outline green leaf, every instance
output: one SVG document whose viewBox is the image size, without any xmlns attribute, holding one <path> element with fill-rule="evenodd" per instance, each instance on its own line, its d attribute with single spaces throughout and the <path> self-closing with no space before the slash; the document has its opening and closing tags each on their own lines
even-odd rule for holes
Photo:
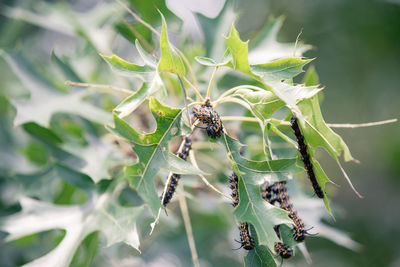
<svg viewBox="0 0 400 267">
<path fill-rule="evenodd" d="M 248 252 L 246 256 L 244 258 L 244 263 L 246 267 L 258 267 L 262 266 L 269 267 L 275 267 L 277 266 L 273 256 L 268 248 L 259 244 L 257 233 L 255 231 L 254 227 L 250 224 L 249 226 L 251 234 L 256 245 L 254 249 L 249 251 Z"/>
<path fill-rule="evenodd" d="M 119 117 L 123 118 L 130 114 L 134 111 L 147 99 L 152 95 L 159 91 L 164 86 L 162 80 L 156 72 L 151 83 L 146 82 L 142 84 L 142 87 L 137 91 L 123 100 L 114 110 L 117 112 Z"/>
<path fill-rule="evenodd" d="M 160 39 L 161 56 L 160 60 L 158 64 L 158 71 L 163 72 L 169 72 L 177 74 L 181 76 L 185 76 L 186 70 L 184 64 L 181 58 L 169 42 L 168 39 L 167 27 L 166 22 L 164 17 L 160 12 L 162 20 L 162 29 Z"/>
<path fill-rule="evenodd" d="M 254 91 L 249 89 L 241 89 L 236 91 L 236 95 L 237 94 L 245 100 L 250 106 L 252 110 L 253 114 L 263 122 L 270 118 L 275 111 L 279 109 L 285 105 L 285 103 L 279 99 L 279 98 L 269 91 L 262 90 L 258 91 Z"/>
<path fill-rule="evenodd" d="M 323 147 L 334 159 L 338 159 L 341 155 L 343 153 L 345 161 L 349 161 L 354 160 L 347 146 L 341 137 L 337 134 L 329 127 L 326 124 L 323 118 L 320 108 L 318 97 L 318 95 L 316 95 L 310 99 L 302 100 L 298 105 L 304 118 L 299 118 L 302 126 L 303 132 L 308 144 L 312 147 L 315 148 L 319 146 Z"/>
<path fill-rule="evenodd" d="M 285 58 L 281 59 L 271 62 L 260 64 L 254 65 L 250 65 L 253 72 L 266 76 L 270 79 L 277 79 L 279 80 L 292 78 L 303 72 L 303 67 L 307 64 L 313 60 L 306 60 L 300 57 L 291 57 L 289 58 Z"/>
<path fill-rule="evenodd" d="M 97 5 L 89 11 L 82 14 L 82 12 L 75 12 L 68 8 L 66 4 L 51 4 L 42 1 L 40 4 L 40 12 L 33 12 L 27 9 L 16 7 L 8 7 L 6 6 L 0 10 L 1 14 L 10 18 L 24 21 L 42 28 L 61 33 L 68 36 L 83 38 L 87 43 L 98 51 L 109 51 L 114 38 L 111 24 L 104 23 L 105 21 L 115 19 L 115 17 L 122 16 L 124 8 L 116 3 L 110 3 L 99 5 Z"/>
<path fill-rule="evenodd" d="M 181 135 L 180 123 L 183 110 L 170 108 L 161 104 L 152 96 L 149 102 L 150 109 L 157 122 L 157 127 L 154 133 L 146 134 L 141 134 L 130 127 L 127 123 L 114 115 L 115 128 L 109 128 L 112 132 L 124 138 L 133 145 L 133 149 L 139 158 L 138 162 L 132 165 L 126 167 L 126 173 L 129 178 L 130 183 L 138 192 L 141 197 L 149 206 L 154 215 L 157 215 L 158 210 L 162 207 L 154 185 L 154 177 L 162 167 L 163 168 L 175 173 L 186 174 L 205 174 L 187 162 L 174 155 L 169 151 L 168 144 L 171 138 Z"/>
<path fill-rule="evenodd" d="M 291 223 L 286 211 L 276 207 L 266 202 L 261 196 L 260 187 L 265 181 L 271 182 L 281 180 L 287 180 L 290 176 L 291 172 L 296 169 L 296 158 L 274 160 L 268 161 L 252 161 L 241 157 L 239 152 L 240 146 L 238 141 L 224 134 L 222 140 L 227 152 L 232 167 L 239 178 L 239 204 L 235 209 L 234 214 L 239 222 L 248 222 L 252 224 L 256 230 L 259 244 L 267 246 L 272 251 L 274 251 L 274 243 L 278 242 L 278 238 L 274 231 L 273 227 L 280 224 Z"/>
<path fill-rule="evenodd" d="M 287 106 L 298 113 L 300 113 L 297 103 L 299 100 L 311 98 L 323 89 L 316 86 L 308 86 L 308 87 L 301 85 L 292 85 L 284 82 L 269 80 L 267 77 L 264 83 L 269 86 L 272 92 L 283 101 L 284 101 Z"/>
<path fill-rule="evenodd" d="M 127 76 L 138 76 L 142 78 L 145 82 L 142 84 L 141 88 L 126 98 L 114 109 L 118 114 L 119 117 L 122 118 L 126 117 L 134 111 L 149 97 L 164 88 L 163 80 L 162 81 L 156 68 L 157 68 L 155 60 L 151 58 L 151 56 L 147 54 L 141 46 L 139 42 L 136 39 L 135 45 L 139 53 L 145 64 L 143 66 L 128 62 L 122 59 L 115 55 L 111 57 L 102 56 L 106 62 L 110 65 L 111 69 L 122 75 Z"/>
<path fill-rule="evenodd" d="M 276 18 L 270 18 L 262 31 L 258 40 L 254 40 L 253 45 L 250 50 L 249 56 L 249 60 L 251 64 L 258 64 L 266 62 L 277 59 L 291 57 L 300 57 L 305 52 L 313 47 L 310 45 L 306 45 L 301 42 L 298 42 L 295 49 L 295 43 L 282 43 L 278 41 L 278 35 L 284 21 L 284 15 Z"/>
<path fill-rule="evenodd" d="M 248 41 L 244 42 L 240 39 L 239 34 L 235 28 L 233 23 L 232 25 L 229 36 L 224 38 L 232 56 L 232 68 L 236 70 L 240 71 L 256 79 L 259 79 L 259 77 L 251 71 L 248 59 Z"/>
<path fill-rule="evenodd" d="M 112 55 L 111 57 L 101 55 L 103 59 L 107 62 L 114 71 L 124 76 L 128 76 L 129 77 L 146 74 L 153 74 L 155 70 L 153 67 L 145 65 L 139 65 L 125 61 L 116 55 Z"/>
<path fill-rule="evenodd" d="M 151 67 L 152 67 L 155 71 L 157 67 L 157 63 L 155 59 L 143 49 L 138 40 L 135 40 L 135 47 L 137 48 L 138 52 L 145 64 Z"/>
<path fill-rule="evenodd" d="M 313 159 L 312 161 L 313 167 L 315 174 L 317 180 L 319 185 L 320 185 L 324 196 L 323 200 L 326 208 L 329 213 L 333 216 L 332 213 L 327 196 L 325 192 L 326 188 L 326 183 L 332 183 L 330 179 L 329 179 L 317 160 Z"/>
<path fill-rule="evenodd" d="M 248 42 L 242 42 L 234 25 L 232 25 L 229 37 L 225 38 L 228 47 L 232 56 L 232 68 L 250 76 L 256 80 L 264 83 L 266 87 L 274 93 L 278 97 L 285 102 L 288 107 L 297 112 L 300 112 L 296 104 L 298 100 L 309 98 L 311 97 L 323 89 L 316 86 L 311 86 L 307 87 L 302 85 L 293 85 L 279 81 L 285 77 L 289 77 L 302 69 L 301 63 L 307 64 L 301 59 L 297 58 L 286 60 L 277 61 L 274 63 L 269 63 L 261 64 L 267 69 L 273 69 L 269 72 L 267 71 L 256 73 L 253 72 L 249 64 L 248 55 Z M 273 70 L 277 70 L 279 70 L 275 76 Z M 258 70 L 263 69 L 259 65 Z"/>
<path fill-rule="evenodd" d="M 319 77 L 315 69 L 314 65 L 311 65 L 307 70 L 307 71 L 304 76 L 303 81 L 303 83 L 307 86 L 311 86 L 320 84 L 319 83 Z"/>
<path fill-rule="evenodd" d="M 56 54 L 53 49 L 51 56 L 51 58 L 52 60 L 63 73 L 67 79 L 78 82 L 83 82 L 83 81 L 78 75 L 72 67 L 71 65 L 66 62 L 56 55 Z"/>
<path fill-rule="evenodd" d="M 244 258 L 244 262 L 246 267 L 275 267 L 277 266 L 275 261 L 270 251 L 267 247 L 263 246 L 257 246 L 252 250 L 250 250 Z"/>
<path fill-rule="evenodd" d="M 108 246 L 118 242 L 124 242 L 138 250 L 139 246 L 139 239 L 135 224 L 137 219 L 144 209 L 143 206 L 139 207 L 122 207 L 117 204 L 109 192 L 100 195 L 96 195 L 88 202 L 81 206 L 73 205 L 65 206 L 48 203 L 25 197 L 20 199 L 22 210 L 1 220 L 0 229 L 9 233 L 6 239 L 8 241 L 15 240 L 25 236 L 44 231 L 56 229 L 62 229 L 66 231 L 64 238 L 53 250 L 29 263 L 29 266 L 36 266 L 63 267 L 69 265 L 76 251 L 83 240 L 90 234 L 96 231 L 100 231 L 105 235 Z"/>
<path fill-rule="evenodd" d="M 333 158 L 337 159 L 343 152 L 345 161 L 349 161 L 354 160 L 347 146 L 341 137 L 337 134 L 329 127 L 326 124 L 323 118 L 318 99 L 318 95 L 314 95 L 311 99 L 304 100 L 299 103 L 299 107 L 304 117 L 307 121 L 305 124 L 304 134 L 308 136 L 306 141 L 314 148 L 320 146 L 326 149 L 330 154 Z M 313 65 L 307 71 L 304 78 L 304 82 L 311 85 L 318 84 L 319 82 L 318 76 Z"/>
<path fill-rule="evenodd" d="M 75 91 L 67 94 L 63 93 L 43 82 L 38 75 L 34 73 L 29 64 L 22 56 L 12 56 L 4 53 L 3 56 L 13 71 L 27 88 L 28 88 L 31 94 L 29 100 L 13 100 L 12 103 L 17 109 L 17 114 L 14 121 L 15 126 L 32 121 L 42 125 L 48 125 L 50 119 L 53 114 L 57 112 L 63 112 L 76 114 L 93 121 L 104 124 L 111 121 L 111 115 L 107 112 L 100 109 L 82 100 L 89 93 L 86 91 Z"/>
<path fill-rule="evenodd" d="M 216 61 L 211 58 L 205 57 L 196 56 L 195 59 L 197 62 L 205 66 L 213 67 L 228 66 L 231 59 L 230 57 L 225 57 L 222 61 L 221 63 L 217 63 Z"/>
<path fill-rule="evenodd" d="M 20 186 L 20 190 L 22 195 L 31 197 L 35 197 L 41 200 L 48 201 L 52 202 L 58 190 L 53 190 L 59 186 L 60 186 L 60 179 L 62 179 L 69 184 L 77 187 L 88 193 L 94 190 L 94 184 L 92 180 L 86 175 L 61 164 L 62 163 L 57 163 L 37 172 L 26 174 L 17 174 L 14 178 L 19 182 Z"/>
<path fill-rule="evenodd" d="M 345 233 L 332 227 L 332 224 L 326 223 L 329 219 L 325 210 L 324 206 L 320 200 L 316 198 L 309 194 L 304 193 L 301 189 L 300 183 L 297 179 L 293 179 L 287 183 L 291 202 L 293 203 L 295 209 L 305 224 L 305 227 L 308 228 L 313 227 L 313 229 L 309 231 L 312 233 L 318 233 L 318 236 L 321 237 L 326 238 L 336 243 L 341 246 L 346 247 L 352 250 L 356 250 L 360 248 L 360 244 L 355 242 Z M 292 232 L 290 230 L 290 238 L 286 239 L 293 239 Z"/>
<path fill-rule="evenodd" d="M 74 167 L 82 173 L 88 175 L 96 184 L 103 179 L 110 179 L 112 178 L 109 170 L 118 165 L 124 164 L 128 163 L 120 151 L 115 148 L 111 143 L 106 141 L 103 139 L 99 139 L 93 136 L 89 135 L 86 138 L 88 143 L 86 146 L 68 145 L 63 145 L 62 148 L 72 154 L 84 160 L 83 166 L 79 166 Z"/>
</svg>

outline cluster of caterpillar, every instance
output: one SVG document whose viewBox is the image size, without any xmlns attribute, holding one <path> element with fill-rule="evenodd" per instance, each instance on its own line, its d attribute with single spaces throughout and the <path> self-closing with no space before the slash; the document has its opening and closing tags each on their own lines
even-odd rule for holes
<svg viewBox="0 0 400 267">
<path fill-rule="evenodd" d="M 220 137 L 223 131 L 223 126 L 220 117 L 209 102 L 210 101 L 206 101 L 206 103 L 202 105 L 196 105 L 194 106 L 192 111 L 195 118 L 200 121 L 206 124 L 207 125 L 206 130 L 208 136 L 214 139 Z"/>
<path fill-rule="evenodd" d="M 262 186 L 261 190 L 262 196 L 265 200 L 273 205 L 278 202 L 281 208 L 285 210 L 289 213 L 289 217 L 293 222 L 293 236 L 294 240 L 300 242 L 304 240 L 307 235 L 310 235 L 305 228 L 305 226 L 298 214 L 291 203 L 289 197 L 287 193 L 286 182 L 282 181 L 283 182 L 278 182 L 271 185 L 267 182 Z"/>
<path fill-rule="evenodd" d="M 180 174 L 172 173 L 169 177 L 166 188 L 165 193 L 163 192 L 160 198 L 164 207 L 169 203 L 173 196 L 175 191 L 178 184 L 178 182 L 181 176 Z M 184 137 L 183 144 L 181 151 L 177 154 L 181 159 L 186 160 L 190 150 L 191 150 L 192 140 L 188 137 Z"/>
<path fill-rule="evenodd" d="M 240 248 L 244 248 L 246 250 L 250 250 L 254 249 L 255 245 L 254 241 L 250 234 L 248 222 L 242 222 L 238 224 L 239 229 L 241 241 L 238 243 L 242 243 Z M 232 189 L 232 193 L 231 195 L 233 200 L 232 204 L 234 208 L 239 204 L 238 180 L 238 175 L 237 177 L 236 173 L 232 173 L 231 177 L 229 178 L 230 188 Z"/>
<path fill-rule="evenodd" d="M 293 115 L 290 120 L 291 126 L 295 134 L 298 145 L 298 149 L 301 155 L 301 158 L 303 162 L 308 176 L 310 180 L 315 193 L 319 198 L 323 198 L 324 194 L 316 178 L 311 160 L 307 148 L 303 134 L 302 134 L 299 126 L 297 116 Z"/>
</svg>

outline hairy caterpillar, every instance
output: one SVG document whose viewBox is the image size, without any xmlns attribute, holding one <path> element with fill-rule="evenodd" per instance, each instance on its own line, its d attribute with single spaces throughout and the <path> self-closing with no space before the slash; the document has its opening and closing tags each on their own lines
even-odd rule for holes
<svg viewBox="0 0 400 267">
<path fill-rule="evenodd" d="M 206 131 L 208 135 L 209 136 L 214 139 L 220 137 L 223 131 L 223 127 L 222 122 L 219 115 L 218 114 L 213 108 L 209 102 L 208 100 L 204 105 L 195 105 L 192 112 L 193 112 L 195 118 L 204 123 L 207 124 Z"/>
<path fill-rule="evenodd" d="M 242 222 L 238 224 L 239 229 L 241 241 L 238 243 L 241 243 L 241 249 L 242 247 L 246 250 L 252 250 L 255 246 L 254 241 L 250 234 L 249 227 L 247 222 Z M 233 201 L 232 205 L 235 207 L 239 204 L 238 183 L 238 176 L 234 172 L 229 179 L 230 187 L 232 190 L 232 194 L 231 194 Z"/>
<path fill-rule="evenodd" d="M 281 242 L 276 242 L 274 246 L 274 248 L 277 254 L 281 257 L 285 259 L 292 257 L 293 251 L 292 249 Z"/>
<path fill-rule="evenodd" d="M 169 203 L 173 196 L 176 190 L 177 185 L 181 175 L 179 174 L 172 173 L 169 177 L 166 188 L 165 193 L 163 191 L 163 193 L 160 197 L 161 201 L 162 199 L 162 204 L 165 206 Z M 181 151 L 177 154 L 181 159 L 186 160 L 190 150 L 191 150 L 192 140 L 188 137 L 184 137 L 183 144 Z"/>
<path fill-rule="evenodd" d="M 307 148 L 303 134 L 302 134 L 299 126 L 297 116 L 293 115 L 290 120 L 291 126 L 295 134 L 298 145 L 298 149 L 301 155 L 301 158 L 303 162 L 308 176 L 310 180 L 315 193 L 319 198 L 323 198 L 324 194 L 316 178 L 311 160 Z"/>
<path fill-rule="evenodd" d="M 286 182 L 282 181 L 283 182 L 278 182 L 270 185 L 266 182 L 263 186 L 261 190 L 262 196 L 265 200 L 272 204 L 278 202 L 281 208 L 289 212 L 289 218 L 291 218 L 293 222 L 293 236 L 294 240 L 299 241 L 303 241 L 308 234 L 309 234 L 305 228 L 305 226 L 298 214 L 291 203 L 289 197 L 287 193 Z M 274 193 L 274 198 L 273 196 Z"/>
<path fill-rule="evenodd" d="M 239 228 L 241 240 L 240 242 L 242 247 L 246 250 L 250 250 L 254 249 L 255 246 L 253 238 L 251 237 L 247 221 L 243 223 L 239 223 Z"/>
</svg>

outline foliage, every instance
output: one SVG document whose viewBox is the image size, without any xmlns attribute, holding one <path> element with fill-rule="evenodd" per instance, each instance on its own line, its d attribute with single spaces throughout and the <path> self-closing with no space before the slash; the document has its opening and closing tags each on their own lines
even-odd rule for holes
<svg viewBox="0 0 400 267">
<path fill-rule="evenodd" d="M 328 198 L 330 192 L 326 185 L 331 182 L 318 160 L 317 148 L 322 147 L 339 164 L 341 155 L 345 161 L 354 160 L 344 140 L 325 123 L 321 112 L 319 96 L 323 93 L 316 71 L 302 55 L 310 45 L 278 43 L 277 35 L 284 18 L 270 19 L 254 46 L 249 48 L 249 41 L 243 42 L 233 22 L 225 19 L 233 12 L 228 3 L 218 17 L 207 20 L 211 28 L 225 33 L 225 40 L 208 40 L 205 46 L 196 47 L 188 37 L 172 38 L 167 29 L 167 20 L 174 26 L 175 18 L 164 7 L 160 11 L 159 22 L 154 17 L 154 9 L 142 12 L 141 17 L 154 18 L 153 26 L 161 26 L 161 32 L 130 21 L 124 5 L 108 4 L 97 7 L 86 16 L 81 16 L 67 7 L 42 2 L 43 14 L 28 7 L 6 7 L 7 16 L 71 36 L 76 40 L 76 51 L 56 51 L 48 63 L 32 58 L 26 45 L 14 52 L 5 46 L 2 56 L 11 76 L 1 96 L 2 141 L 0 173 L 5 188 L 14 188 L 15 193 L 10 199 L 6 193 L 1 201 L 14 208 L 2 217 L 0 229 L 8 233 L 7 241 L 17 240 L 49 230 L 61 229 L 66 232 L 59 242 L 54 241 L 43 257 L 36 253 L 33 259 L 22 259 L 29 266 L 68 266 L 80 261 L 74 257 L 81 246 L 90 247 L 84 240 L 97 231 L 106 239 L 106 247 L 122 241 L 139 252 L 139 236 L 147 237 L 174 225 L 163 214 L 159 196 L 169 172 L 184 175 L 177 193 L 191 200 L 190 214 L 199 217 L 202 213 L 193 203 L 205 204 L 200 191 L 207 191 L 217 206 L 227 210 L 230 201 L 217 201 L 221 196 L 226 200 L 226 176 L 233 171 L 239 176 L 239 206 L 222 218 L 226 233 L 239 222 L 250 222 L 258 246 L 244 257 L 245 266 L 275 266 L 278 261 L 273 247 L 278 238 L 273 229 L 275 225 L 292 225 L 287 212 L 268 203 L 261 197 L 260 188 L 264 182 L 289 181 L 293 202 L 306 223 L 322 236 L 350 249 L 356 249 L 358 245 L 343 233 L 321 221 L 333 213 Z M 318 182 L 325 193 L 323 200 L 313 199 L 298 188 L 309 188 L 288 120 L 293 112 L 298 118 L 312 157 Z M 210 102 L 219 112 L 226 130 L 218 141 L 210 140 L 199 134 L 188 115 L 192 105 L 202 103 L 211 95 Z M 193 152 L 187 162 L 175 155 L 179 137 L 192 134 L 194 138 Z M 124 49 L 117 50 L 115 32 L 125 38 L 124 43 L 129 55 L 135 54 L 135 63 L 130 62 Z M 307 255 L 305 246 L 295 243 L 289 233 L 285 241 Z M 176 220 L 176 210 L 173 202 L 169 216 Z M 76 82 L 72 88 L 65 86 L 65 80 Z M 267 54 L 261 63 L 257 55 Z M 197 239 L 196 220 L 192 221 Z M 224 51 L 216 56 L 215 51 Z"/>
</svg>

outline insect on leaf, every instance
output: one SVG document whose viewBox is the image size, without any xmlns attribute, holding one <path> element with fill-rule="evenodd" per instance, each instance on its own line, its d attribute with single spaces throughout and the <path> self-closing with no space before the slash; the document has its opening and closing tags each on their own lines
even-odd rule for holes
<svg viewBox="0 0 400 267">
<path fill-rule="evenodd" d="M 157 127 L 154 133 L 146 134 L 141 134 L 134 130 L 124 121 L 117 116 L 114 116 L 114 128 L 108 127 L 110 131 L 124 138 L 133 145 L 133 149 L 139 158 L 138 162 L 132 165 L 126 167 L 126 173 L 130 183 L 138 192 L 141 197 L 149 206 L 155 216 L 161 206 L 159 197 L 155 189 L 154 178 L 160 169 L 163 168 L 175 173 L 182 174 L 205 174 L 189 163 L 181 159 L 169 151 L 168 142 L 174 137 L 181 135 L 181 122 L 182 110 L 164 106 L 153 97 L 151 97 L 149 103 L 150 109 L 157 122 Z"/>
<path fill-rule="evenodd" d="M 266 181 L 270 182 L 280 180 L 286 180 L 291 176 L 291 172 L 296 169 L 296 159 L 294 158 L 265 161 L 252 161 L 241 157 L 239 152 L 240 146 L 239 142 L 224 133 L 222 140 L 227 152 L 232 167 L 239 179 L 239 204 L 235 209 L 234 214 L 239 222 L 248 222 L 253 225 L 257 233 L 259 244 L 267 246 L 273 252 L 274 243 L 279 241 L 275 233 L 273 226 L 281 224 L 292 223 L 285 211 L 268 203 L 261 197 L 260 186 Z"/>
</svg>

